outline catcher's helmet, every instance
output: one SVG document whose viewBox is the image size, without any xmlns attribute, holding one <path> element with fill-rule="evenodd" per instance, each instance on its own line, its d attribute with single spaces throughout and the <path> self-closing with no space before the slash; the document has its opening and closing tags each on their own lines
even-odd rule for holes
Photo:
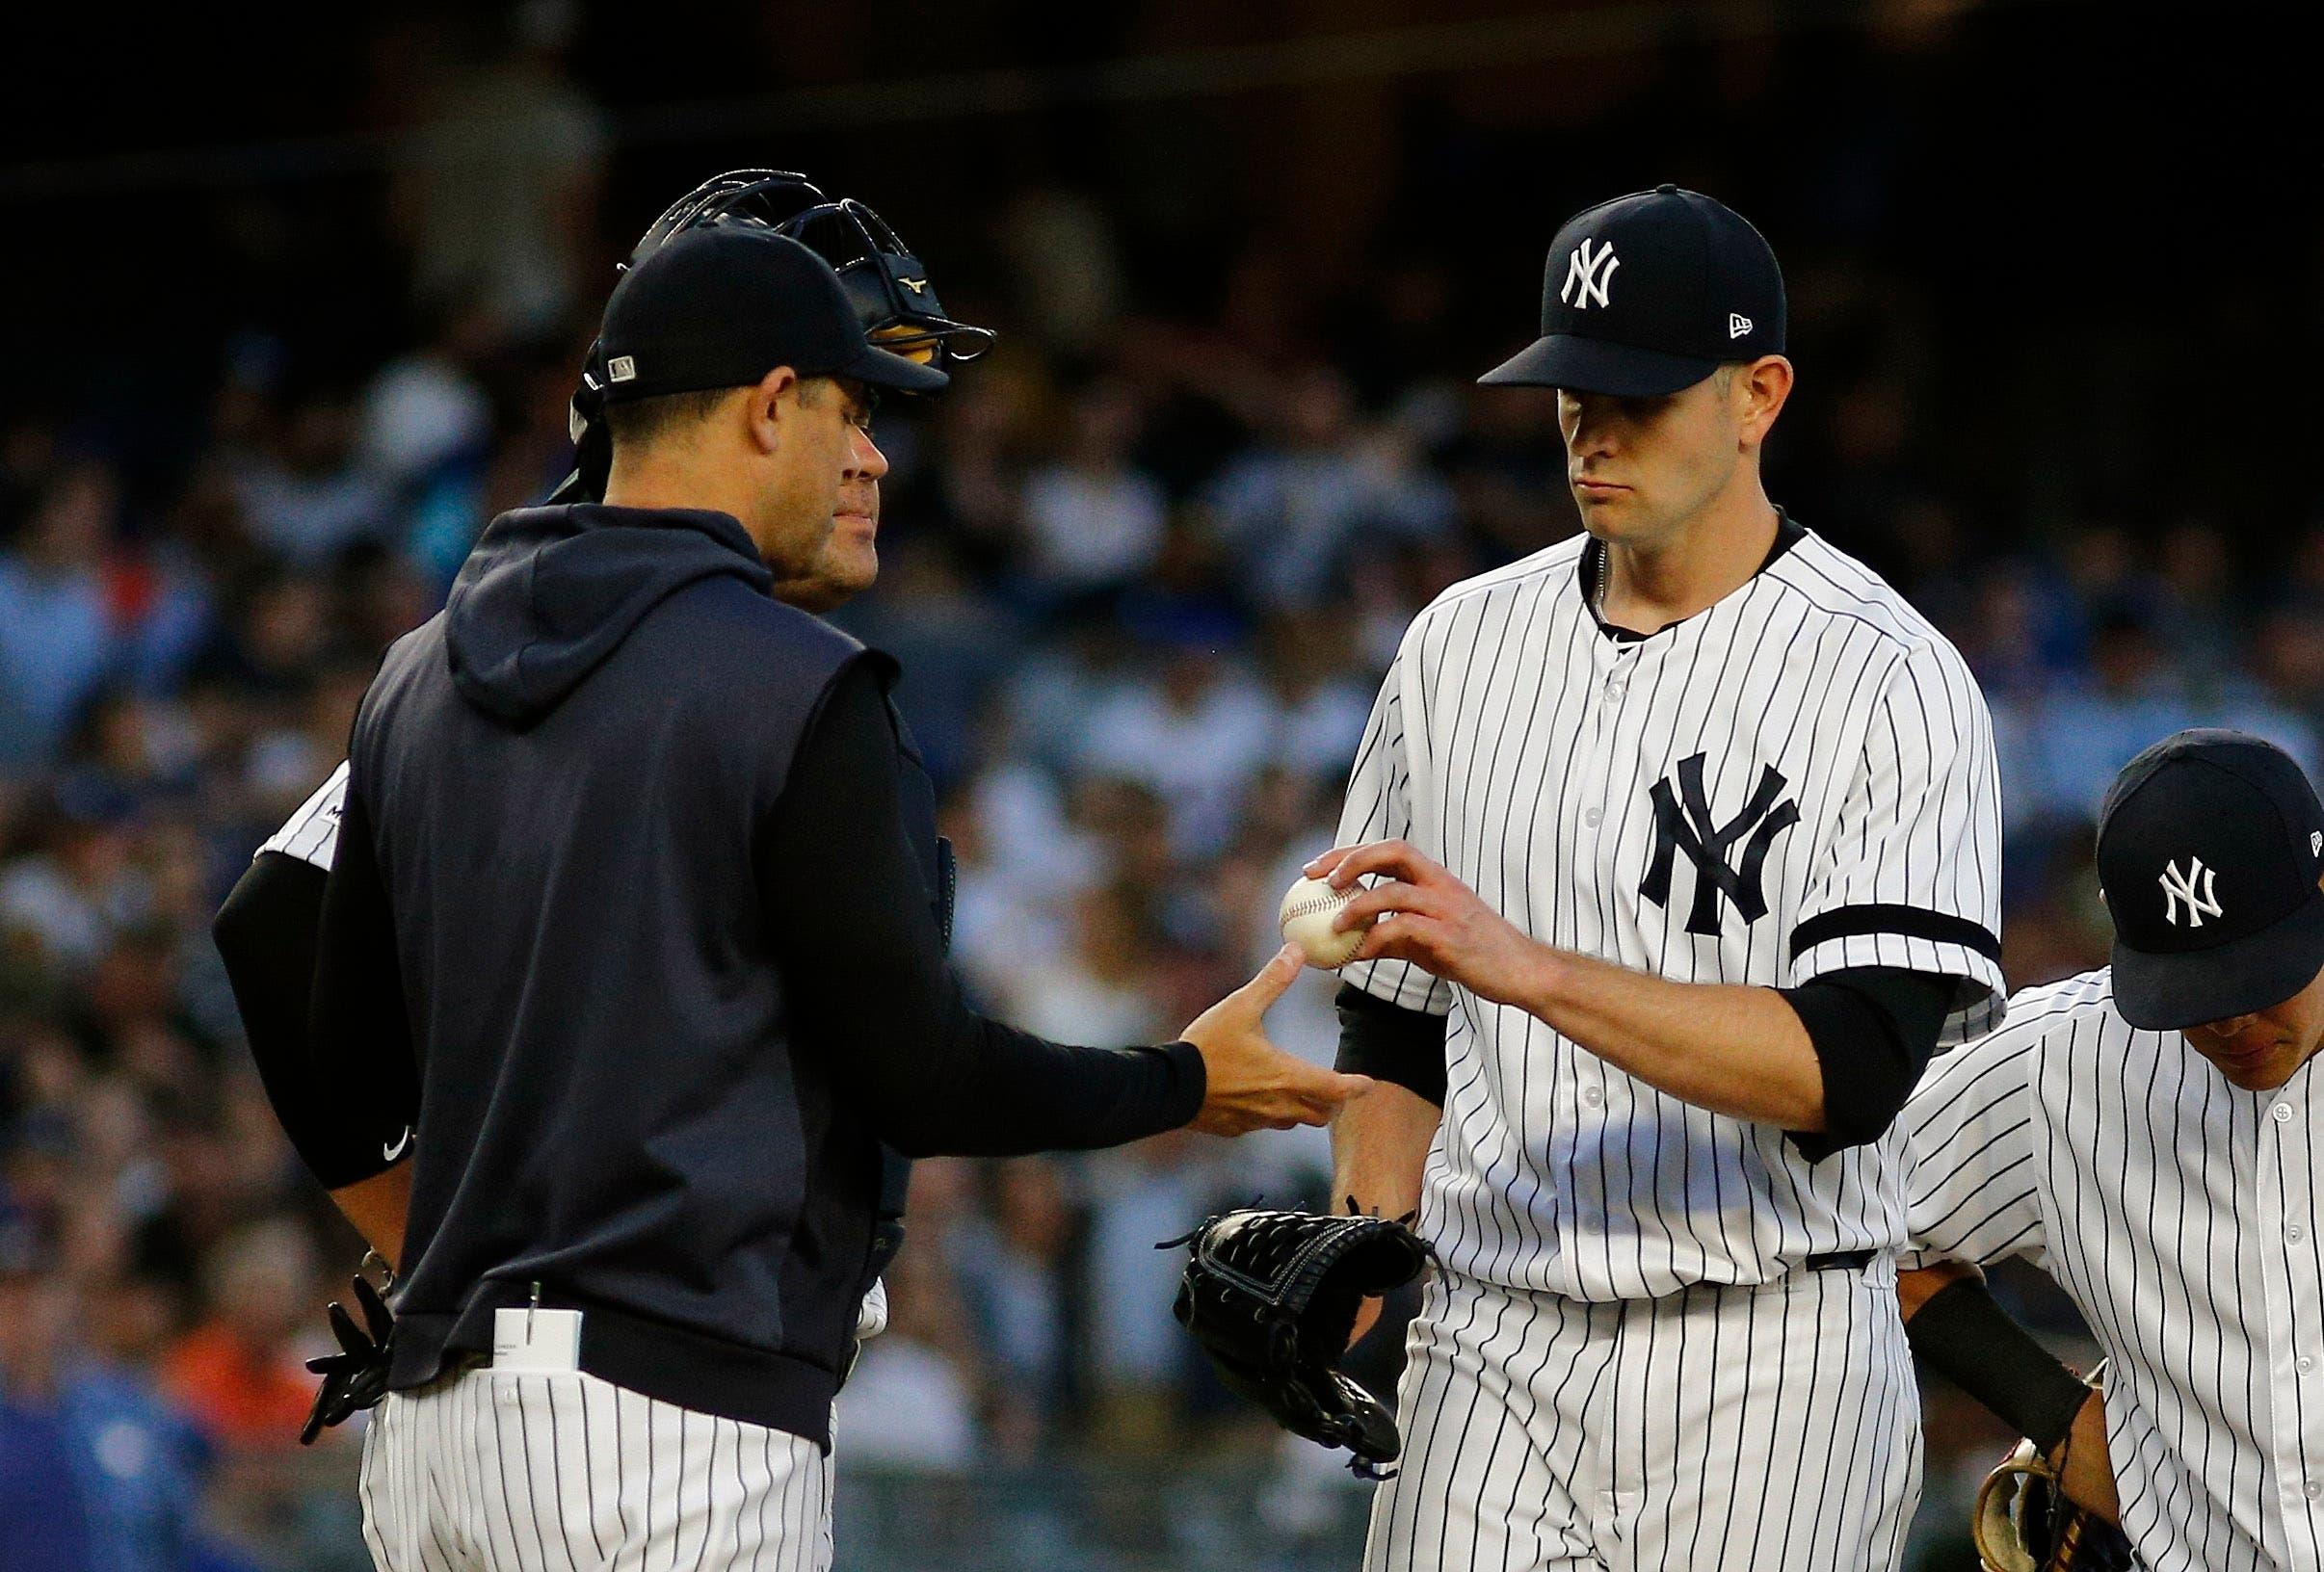
<svg viewBox="0 0 2324 1572">
<path fill-rule="evenodd" d="M 832 266 L 869 338 L 885 350 L 920 362 L 971 360 L 992 345 L 994 332 L 945 316 L 924 267 L 874 210 L 851 198 L 832 199 L 803 173 L 748 168 L 712 176 L 673 202 L 651 223 L 620 270 L 624 272 L 675 234 L 695 226 L 739 224 L 768 228 L 807 245 Z M 568 410 L 568 431 L 576 450 L 576 467 L 546 500 L 555 505 L 601 498 L 611 453 L 601 418 L 606 374 L 601 344 L 593 342 Z"/>
<path fill-rule="evenodd" d="M 870 335 L 885 350 L 922 360 L 940 354 L 964 362 L 983 353 L 994 340 L 994 332 L 945 316 L 922 265 L 875 210 L 852 198 L 832 199 L 802 173 L 744 169 L 714 176 L 673 203 L 647 230 L 629 258 L 632 264 L 680 230 L 704 224 L 743 223 L 763 225 L 805 243 L 832 265 Z"/>
</svg>

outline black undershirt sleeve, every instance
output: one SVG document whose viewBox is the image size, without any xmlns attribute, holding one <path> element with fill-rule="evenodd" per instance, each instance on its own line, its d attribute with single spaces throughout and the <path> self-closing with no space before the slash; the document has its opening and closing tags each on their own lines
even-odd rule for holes
<svg viewBox="0 0 2324 1572">
<path fill-rule="evenodd" d="M 332 1189 L 379 1169 L 379 1156 L 367 1140 L 367 1128 L 358 1131 L 318 1087 L 308 1048 L 309 1019 L 327 871 L 299 857 L 264 851 L 253 860 L 218 913 L 212 928 L 241 1015 L 249 1046 L 270 1104 L 303 1163 Z M 382 1112 L 406 1123 L 416 1122 L 416 1085 L 410 1105 Z"/>
<path fill-rule="evenodd" d="M 1363 1075 L 1401 1086 L 1441 1108 L 1448 1092 L 1445 1049 L 1446 1017 L 1393 1004 L 1343 982 L 1334 999 L 1341 1029 L 1334 1067 L 1342 1073 Z"/>
<path fill-rule="evenodd" d="M 1189 1044 L 1106 1049 L 1065 1046 L 987 1019 L 971 1009 L 943 956 L 940 933 L 901 817 L 898 743 L 878 670 L 859 659 L 835 677 L 796 756 L 782 794 L 763 829 L 758 873 L 794 1011 L 796 1051 L 824 1054 L 837 1084 L 884 1140 L 908 1156 L 1001 1155 L 1110 1146 L 1183 1125 L 1198 1113 L 1205 1090 L 1202 1056 Z"/>
<path fill-rule="evenodd" d="M 1847 1147 L 1876 1140 L 1895 1118 L 1933 1054 L 1958 985 L 1951 977 L 1898 968 L 1865 967 L 1833 971 L 1798 987 L 1776 990 L 1794 1008 L 1809 1036 L 1822 1071 L 1826 1118 L 1822 1133 L 1790 1133 L 1792 1142 L 1811 1164 Z"/>
<path fill-rule="evenodd" d="M 420 1104 L 418 1073 L 384 878 L 378 864 L 366 805 L 350 780 L 332 865 L 325 886 L 317 942 L 307 1065 L 317 1106 L 328 1106 L 335 1150 L 345 1161 L 316 1171 L 328 1188 L 337 1189 L 384 1171 L 408 1154 L 407 1131 Z"/>
</svg>

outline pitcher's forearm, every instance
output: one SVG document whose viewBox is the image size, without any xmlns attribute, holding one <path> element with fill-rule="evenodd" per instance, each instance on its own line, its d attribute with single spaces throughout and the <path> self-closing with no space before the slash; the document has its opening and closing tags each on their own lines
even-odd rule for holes
<svg viewBox="0 0 2324 1572">
<path fill-rule="evenodd" d="M 1529 969 L 1535 978 L 1521 1008 L 1600 1058 L 1679 1099 L 1714 1112 L 1805 1133 L 1825 1129 L 1823 1072 L 1812 1042 L 1797 1011 L 1771 987 L 1677 982 L 1545 946 Z"/>
<path fill-rule="evenodd" d="M 1417 1209 L 1426 1159 L 1443 1112 L 1439 1106 L 1394 1083 L 1377 1082 L 1371 1089 L 1343 1106 L 1333 1120 L 1334 1179 L 1333 1209 L 1344 1209 L 1352 1196 L 1359 1211 L 1398 1218 Z"/>
</svg>

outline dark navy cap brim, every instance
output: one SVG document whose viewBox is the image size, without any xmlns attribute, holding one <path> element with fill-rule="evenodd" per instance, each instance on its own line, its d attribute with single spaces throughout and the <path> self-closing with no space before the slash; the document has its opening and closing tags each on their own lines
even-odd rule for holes
<svg viewBox="0 0 2324 1572">
<path fill-rule="evenodd" d="M 2121 1015 L 2135 1029 L 2156 1031 L 2178 1030 L 2266 1010 L 2302 992 L 2324 969 L 2324 890 L 2316 890 L 2293 911 L 2267 928 L 2207 950 L 2163 955 L 2131 950 L 2117 940 L 2111 953 L 2114 998 Z"/>
<path fill-rule="evenodd" d="M 933 364 L 924 364 L 866 344 L 861 354 L 829 375 L 853 379 L 872 385 L 906 392 L 932 392 L 949 385 L 949 374 Z"/>
<path fill-rule="evenodd" d="M 1565 334 L 1552 334 L 1541 338 L 1515 356 L 1478 379 L 1479 384 L 1539 386 L 1623 397 L 1661 397 L 1691 386 L 1709 377 L 1722 362 Z"/>
</svg>

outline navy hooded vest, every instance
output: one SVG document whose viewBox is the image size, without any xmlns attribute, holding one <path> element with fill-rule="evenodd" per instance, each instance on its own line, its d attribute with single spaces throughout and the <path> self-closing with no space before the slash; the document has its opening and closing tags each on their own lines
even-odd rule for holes
<svg viewBox="0 0 2324 1572">
<path fill-rule="evenodd" d="M 358 715 L 350 754 L 354 788 L 368 812 L 389 900 L 422 1087 L 392 1385 L 419 1386 L 491 1341 L 493 1309 L 533 1301 L 583 1309 L 582 1368 L 649 1396 L 824 1441 L 860 1296 L 884 1261 L 883 1192 L 897 1188 L 877 1141 L 785 1040 L 783 983 L 760 916 L 767 875 L 753 849 L 822 694 L 851 660 L 886 658 L 770 594 L 771 576 L 738 521 L 724 513 L 582 506 L 519 510 L 493 521 L 462 572 L 444 612 L 392 645 Z M 931 791 L 907 755 L 905 801 L 934 901 L 943 894 Z"/>
</svg>

